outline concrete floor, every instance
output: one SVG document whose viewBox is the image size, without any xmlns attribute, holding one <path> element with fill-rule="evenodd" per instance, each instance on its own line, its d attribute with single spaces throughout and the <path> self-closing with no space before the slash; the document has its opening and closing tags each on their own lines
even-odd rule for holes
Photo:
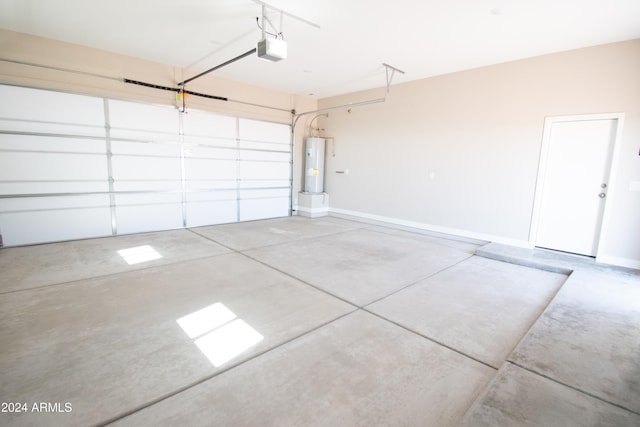
<svg viewBox="0 0 640 427">
<path fill-rule="evenodd" d="M 486 258 L 505 249 L 474 241 L 412 232 L 329 217 L 313 219 L 287 218 L 0 250 L 0 393 L 3 402 L 0 425 L 86 425 L 355 426 L 640 426 L 640 272 L 577 264 L 559 269 L 518 257 L 501 260 Z M 119 251 L 139 247 L 133 259 Z"/>
</svg>

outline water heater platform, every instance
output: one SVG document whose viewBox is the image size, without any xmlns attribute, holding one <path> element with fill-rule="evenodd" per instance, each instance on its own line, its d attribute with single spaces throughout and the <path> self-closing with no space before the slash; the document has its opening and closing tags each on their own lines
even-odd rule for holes
<svg viewBox="0 0 640 427">
<path fill-rule="evenodd" d="M 329 212 L 329 195 L 326 193 L 318 193 L 300 192 L 298 194 L 297 215 L 313 218 L 327 216 Z"/>
</svg>

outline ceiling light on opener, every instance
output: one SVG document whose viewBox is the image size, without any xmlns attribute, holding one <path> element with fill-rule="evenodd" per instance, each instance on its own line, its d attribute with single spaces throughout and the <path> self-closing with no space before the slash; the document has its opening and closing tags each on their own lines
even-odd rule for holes
<svg viewBox="0 0 640 427">
<path fill-rule="evenodd" d="M 262 59 L 267 61 L 276 62 L 287 58 L 287 44 L 284 40 L 275 38 L 266 38 L 258 42 L 257 47 L 257 56 Z"/>
</svg>

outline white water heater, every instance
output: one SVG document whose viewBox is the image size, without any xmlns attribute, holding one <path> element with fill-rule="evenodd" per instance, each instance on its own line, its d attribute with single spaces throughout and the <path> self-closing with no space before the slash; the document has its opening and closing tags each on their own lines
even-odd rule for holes
<svg viewBox="0 0 640 427">
<path fill-rule="evenodd" d="M 305 140 L 306 151 L 305 172 L 305 182 L 304 191 L 307 193 L 323 193 L 325 146 L 325 139 L 316 137 L 310 137 Z"/>
</svg>

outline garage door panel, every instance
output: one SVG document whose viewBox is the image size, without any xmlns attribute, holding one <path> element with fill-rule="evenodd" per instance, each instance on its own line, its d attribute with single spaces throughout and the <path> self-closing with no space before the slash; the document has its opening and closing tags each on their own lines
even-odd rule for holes
<svg viewBox="0 0 640 427">
<path fill-rule="evenodd" d="M 0 98 L 9 101 L 0 103 L 0 117 L 17 121 L 38 121 L 53 124 L 71 124 L 75 127 L 84 126 L 95 126 L 104 128 L 104 103 L 102 98 L 51 91 L 4 85 L 0 85 Z"/>
<path fill-rule="evenodd" d="M 200 190 L 186 193 L 186 199 L 187 203 L 186 210 L 187 226 L 200 226 L 236 222 L 238 213 L 237 190 L 234 188 L 223 190 Z"/>
<path fill-rule="evenodd" d="M 195 202 L 219 201 L 232 200 L 236 200 L 238 193 L 234 188 L 229 190 L 201 190 L 196 192 L 186 193 L 186 200 L 188 203 Z"/>
<path fill-rule="evenodd" d="M 237 222 L 237 214 L 238 208 L 236 200 L 220 200 L 218 201 L 205 201 L 189 203 L 187 206 L 187 226 L 192 227 L 228 223 Z"/>
<path fill-rule="evenodd" d="M 61 196 L 46 196 L 24 197 L 7 197 L 0 199 L 0 212 L 25 212 L 31 210 L 58 210 L 84 208 L 105 207 L 109 207 L 109 196 L 106 194 L 89 194 L 91 195 Z"/>
<path fill-rule="evenodd" d="M 240 160 L 256 161 L 275 162 L 279 162 L 284 163 L 288 165 L 290 158 L 290 153 L 288 152 L 259 151 L 240 150 L 238 156 Z"/>
<path fill-rule="evenodd" d="M 261 219 L 275 217 L 287 216 L 289 211 L 289 200 L 290 192 L 289 188 L 270 188 L 268 189 L 245 189 L 240 191 L 240 221 Z"/>
<path fill-rule="evenodd" d="M 0 128 L 4 133 L 19 134 L 23 133 L 30 134 L 53 136 L 57 135 L 62 137 L 70 135 L 81 137 L 93 137 L 104 138 L 106 134 L 104 125 L 96 126 L 80 126 L 73 124 L 42 122 L 26 120 L 9 120 L 0 118 Z"/>
<path fill-rule="evenodd" d="M 235 117 L 216 115 L 202 111 L 193 110 L 187 115 L 183 115 L 184 135 L 207 136 L 225 138 L 236 138 L 236 132 L 237 120 Z"/>
<path fill-rule="evenodd" d="M 145 191 L 154 192 L 162 192 L 171 191 L 177 193 L 181 191 L 181 182 L 178 180 L 119 180 L 114 182 L 114 190 L 116 193 L 121 192 Z"/>
<path fill-rule="evenodd" d="M 238 148 L 242 150 L 269 150 L 279 152 L 290 152 L 290 146 L 289 142 L 275 142 L 253 141 L 243 140 L 238 142 Z"/>
<path fill-rule="evenodd" d="M 117 230 L 119 234 L 180 228 L 182 227 L 182 195 L 178 192 L 173 193 L 162 193 L 116 194 L 115 198 L 116 208 Z"/>
<path fill-rule="evenodd" d="M 207 179 L 211 180 L 216 179 L 235 179 L 237 171 L 237 160 L 231 160 L 196 159 L 190 158 L 185 160 L 185 176 L 187 180 Z"/>
<path fill-rule="evenodd" d="M 253 180 L 244 180 L 239 183 L 239 189 L 264 188 L 285 188 L 289 191 L 290 180 L 278 180 L 258 179 Z"/>
<path fill-rule="evenodd" d="M 45 194 L 50 193 L 76 193 L 99 192 L 109 192 L 109 187 L 106 179 L 101 181 L 74 181 L 70 180 L 60 181 L 43 181 L 21 182 L 0 182 L 0 194 L 7 195 Z"/>
<path fill-rule="evenodd" d="M 240 191 L 240 199 L 248 199 L 271 198 L 277 198 L 288 197 L 289 193 L 289 188 L 270 188 L 266 189 L 248 189 Z"/>
<path fill-rule="evenodd" d="M 180 204 L 182 200 L 182 196 L 178 189 L 176 192 L 156 192 L 127 194 L 117 193 L 115 196 L 116 205 L 121 206 L 150 205 L 153 204 Z"/>
<path fill-rule="evenodd" d="M 288 143 L 290 140 L 290 127 L 280 124 L 248 119 L 239 119 L 239 139 L 247 141 L 260 141 L 282 143 Z"/>
<path fill-rule="evenodd" d="M 0 150 L 25 151 L 31 152 L 36 151 L 54 151 L 64 153 L 92 153 L 102 155 L 106 154 L 106 148 L 104 139 L 97 139 L 61 137 L 47 137 L 32 135 L 18 135 L 0 134 Z"/>
<path fill-rule="evenodd" d="M 110 208 L 86 208 L 84 209 L 70 209 L 55 211 L 40 211 L 13 213 L 0 213 L 0 223 L 2 227 L 3 244 L 9 246 L 30 244 L 106 236 L 111 234 L 110 219 Z"/>
<path fill-rule="evenodd" d="M 287 216 L 289 213 L 289 201 L 288 197 L 283 198 L 271 199 L 258 199 L 240 200 L 240 221 L 245 221 L 262 219 Z"/>
<path fill-rule="evenodd" d="M 153 132 L 168 133 L 175 135 L 179 134 L 179 112 L 175 107 L 154 105 L 142 103 L 113 100 L 109 100 L 109 116 L 110 126 L 114 129 L 145 130 Z"/>
<path fill-rule="evenodd" d="M 200 192 L 215 191 L 215 192 L 227 190 L 231 191 L 235 193 L 237 189 L 237 182 L 235 179 L 231 179 L 211 180 L 204 179 L 200 180 L 186 181 L 185 189 L 187 193 L 187 200 L 191 195 L 191 193 L 196 192 Z"/>
<path fill-rule="evenodd" d="M 0 200 L 0 223 L 4 245 L 17 245 L 103 236 L 111 234 L 109 199 L 108 195 L 95 195 L 52 197 L 4 198 Z"/>
<path fill-rule="evenodd" d="M 175 229 L 183 227 L 182 220 L 182 208 L 180 203 L 166 204 L 119 206 L 116 208 L 117 228 L 118 234 L 124 234 Z"/>
<path fill-rule="evenodd" d="M 180 158 L 148 157 L 122 156 L 112 156 L 112 162 L 113 178 L 116 180 L 129 180 L 136 179 L 141 180 L 145 179 L 160 180 L 181 180 L 180 163 Z"/>
<path fill-rule="evenodd" d="M 288 163 L 270 162 L 261 162 L 256 161 L 252 162 L 242 162 L 240 165 L 240 174 L 239 176 L 241 180 L 264 179 L 277 180 L 288 179 L 290 175 L 290 168 Z"/>
<path fill-rule="evenodd" d="M 231 149 L 236 150 L 238 144 L 235 136 L 232 138 L 224 138 L 209 136 L 197 136 L 185 134 L 183 137 L 183 141 L 187 149 L 198 146 L 220 148 Z"/>
<path fill-rule="evenodd" d="M 185 145 L 185 157 L 190 158 L 208 159 L 221 160 L 236 160 L 238 156 L 236 148 L 225 148 L 209 146 L 191 146 Z"/>
<path fill-rule="evenodd" d="M 34 153 L 12 152 L 3 152 L 0 158 L 0 181 L 50 180 L 85 180 L 108 179 L 107 161 L 105 156 L 59 153 Z"/>
<path fill-rule="evenodd" d="M 129 141 L 111 141 L 111 150 L 114 155 L 126 155 L 149 156 L 163 156 L 180 157 L 180 146 L 177 138 L 171 139 L 165 138 L 164 142 Z"/>
</svg>

